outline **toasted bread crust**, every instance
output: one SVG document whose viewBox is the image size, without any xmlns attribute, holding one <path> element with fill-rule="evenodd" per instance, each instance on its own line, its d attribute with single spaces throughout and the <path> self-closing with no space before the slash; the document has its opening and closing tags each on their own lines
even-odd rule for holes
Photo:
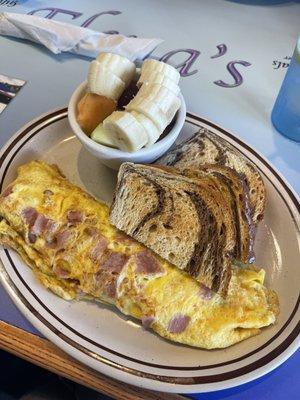
<svg viewBox="0 0 300 400">
<path fill-rule="evenodd" d="M 173 166 L 179 169 L 187 169 L 185 168 L 197 169 L 206 164 L 211 164 L 229 167 L 233 169 L 243 177 L 249 189 L 249 196 L 252 209 L 252 219 L 256 225 L 263 217 L 266 200 L 266 195 L 263 181 L 259 173 L 254 164 L 228 142 L 214 133 L 204 128 L 201 128 L 196 134 L 187 141 L 180 144 L 157 161 L 158 164 L 164 165 Z"/>
</svg>

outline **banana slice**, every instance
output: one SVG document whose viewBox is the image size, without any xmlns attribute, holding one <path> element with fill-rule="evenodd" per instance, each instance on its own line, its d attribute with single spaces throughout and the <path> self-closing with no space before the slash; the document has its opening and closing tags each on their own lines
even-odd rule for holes
<svg viewBox="0 0 300 400">
<path fill-rule="evenodd" d="M 135 98 L 137 99 L 144 98 L 156 104 L 156 105 L 161 111 L 165 115 L 168 125 L 172 120 L 174 116 L 179 108 L 181 103 L 179 98 L 172 92 L 166 88 L 162 86 L 155 84 L 149 84 L 147 85 L 142 85 L 140 89 Z"/>
<path fill-rule="evenodd" d="M 148 84 L 146 85 L 142 85 L 137 95 L 138 96 L 146 97 L 156 103 L 157 105 L 167 117 L 168 119 L 173 118 L 176 112 L 180 106 L 180 101 L 178 97 L 171 91 L 165 87 L 158 84 Z"/>
<path fill-rule="evenodd" d="M 140 76 L 139 80 L 138 81 L 136 86 L 141 87 L 142 84 L 146 85 L 151 84 L 156 84 L 165 87 L 169 90 L 173 92 L 177 97 L 180 93 L 180 89 L 178 85 L 171 79 L 169 77 L 162 74 L 158 72 L 153 71 L 147 76 L 147 80 L 142 80 L 144 79 Z"/>
<path fill-rule="evenodd" d="M 172 80 L 177 84 L 178 84 L 180 77 L 180 75 L 178 71 L 172 66 L 163 62 L 152 59 L 148 59 L 143 62 L 143 64 L 141 70 L 141 81 L 143 82 L 147 81 L 149 76 L 150 76 L 154 73 L 158 73 L 167 77 Z"/>
<path fill-rule="evenodd" d="M 157 105 L 156 103 L 146 97 L 142 96 L 138 93 L 133 100 L 131 100 L 125 108 L 129 112 L 135 111 L 144 115 L 152 121 L 157 127 L 160 132 L 163 132 L 166 127 L 170 122 L 167 117 L 163 112 Z"/>
<path fill-rule="evenodd" d="M 109 71 L 113 73 L 125 82 L 126 87 L 128 86 L 134 77 L 136 69 L 135 64 L 125 57 L 116 54 L 110 53 L 102 53 L 97 56 L 96 60 L 102 65 L 108 69 Z"/>
<path fill-rule="evenodd" d="M 103 124 L 104 123 L 100 123 L 94 130 L 91 135 L 91 139 L 95 141 L 100 144 L 114 148 L 116 148 L 117 147 L 113 141 L 108 131 L 104 129 Z"/>
<path fill-rule="evenodd" d="M 152 122 L 153 121 L 144 115 L 135 111 L 131 111 L 130 113 L 142 124 L 144 128 L 147 133 L 148 139 L 146 146 L 147 147 L 148 147 L 154 144 L 159 138 L 162 132 L 160 132 L 156 125 Z"/>
<path fill-rule="evenodd" d="M 88 87 L 90 92 L 98 94 L 117 101 L 123 92 L 125 88 L 125 82 L 107 68 L 97 61 L 93 60 L 90 65 L 88 75 Z"/>
<path fill-rule="evenodd" d="M 143 126 L 133 115 L 128 112 L 124 111 L 115 111 L 108 117 L 103 121 L 103 127 L 108 133 L 111 137 L 113 142 L 120 150 L 131 152 L 136 151 L 140 149 L 147 144 L 148 140 L 147 132 L 145 130 Z"/>
<path fill-rule="evenodd" d="M 137 82 L 140 78 L 141 72 L 141 68 L 138 68 L 137 66 L 136 70 L 133 80 L 135 82 Z"/>
</svg>

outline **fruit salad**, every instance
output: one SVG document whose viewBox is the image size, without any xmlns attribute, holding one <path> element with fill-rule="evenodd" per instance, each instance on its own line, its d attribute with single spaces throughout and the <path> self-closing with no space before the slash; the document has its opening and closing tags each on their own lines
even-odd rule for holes
<svg viewBox="0 0 300 400">
<path fill-rule="evenodd" d="M 178 71 L 170 65 L 153 59 L 144 60 L 140 71 L 136 68 L 135 64 L 126 58 L 116 54 L 108 53 L 101 53 L 89 65 L 87 91 L 77 105 L 77 120 L 82 130 L 95 141 L 103 145 L 129 152 L 134 152 L 144 147 L 152 146 L 161 136 L 172 121 L 181 104 L 179 96 L 180 92 L 179 83 L 180 75 Z"/>
</svg>

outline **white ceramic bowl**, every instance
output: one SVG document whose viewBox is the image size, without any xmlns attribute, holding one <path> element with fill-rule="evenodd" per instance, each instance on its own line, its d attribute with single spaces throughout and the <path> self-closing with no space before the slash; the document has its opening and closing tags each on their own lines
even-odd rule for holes
<svg viewBox="0 0 300 400">
<path fill-rule="evenodd" d="M 186 115 L 186 105 L 183 97 L 180 93 L 181 106 L 176 115 L 174 125 L 168 134 L 160 140 L 148 148 L 142 148 L 142 149 L 132 153 L 115 149 L 99 144 L 88 137 L 82 130 L 77 122 L 76 116 L 77 110 L 77 104 L 86 92 L 86 81 L 79 85 L 72 95 L 68 107 L 68 117 L 70 125 L 74 133 L 85 148 L 99 159 L 102 163 L 111 168 L 118 169 L 122 163 L 127 161 L 137 163 L 151 163 L 161 156 L 170 148 L 177 138 L 184 124 Z"/>
</svg>

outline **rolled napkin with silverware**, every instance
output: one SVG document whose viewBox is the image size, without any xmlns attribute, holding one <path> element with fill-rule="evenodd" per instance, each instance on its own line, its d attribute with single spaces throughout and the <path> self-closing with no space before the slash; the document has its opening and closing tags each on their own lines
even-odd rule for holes
<svg viewBox="0 0 300 400">
<path fill-rule="evenodd" d="M 132 61 L 139 59 L 143 59 L 153 51 L 163 40 L 155 38 L 137 38 L 129 37 L 119 34 L 108 34 L 81 27 L 36 16 L 13 13 L 0 13 L 0 35 L 2 35 L 29 40 L 42 45 L 49 49 L 53 53 L 58 54 L 62 52 L 69 52 L 75 54 L 91 57 L 96 57 L 101 52 L 112 52 L 128 58 Z"/>
</svg>

